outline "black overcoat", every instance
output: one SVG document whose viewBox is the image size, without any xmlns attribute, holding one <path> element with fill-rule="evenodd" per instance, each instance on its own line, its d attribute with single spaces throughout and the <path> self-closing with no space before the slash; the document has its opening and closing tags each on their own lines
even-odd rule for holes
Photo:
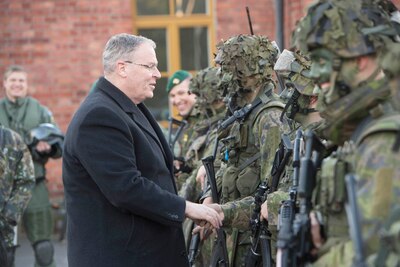
<svg viewBox="0 0 400 267">
<path fill-rule="evenodd" d="M 176 195 L 176 188 L 173 176 L 173 156 L 158 125 L 143 103 L 135 105 L 125 94 L 104 78 L 100 78 L 95 89 L 84 101 L 74 116 L 67 130 L 64 146 L 63 163 L 63 176 L 68 220 L 67 227 L 69 267 L 117 267 L 140 266 L 188 266 L 182 229 L 182 223 L 184 219 L 185 201 Z"/>
</svg>

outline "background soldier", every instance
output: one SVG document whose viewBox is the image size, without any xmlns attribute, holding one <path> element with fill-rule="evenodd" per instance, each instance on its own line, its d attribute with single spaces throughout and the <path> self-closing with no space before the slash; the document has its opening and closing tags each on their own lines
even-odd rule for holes
<svg viewBox="0 0 400 267">
<path fill-rule="evenodd" d="M 50 111 L 36 100 L 28 96 L 28 92 L 27 73 L 21 66 L 10 66 L 6 71 L 4 75 L 3 84 L 5 89 L 6 97 L 0 100 L 0 123 L 20 134 L 30 149 L 34 165 L 35 176 L 36 184 L 32 192 L 32 197 L 23 215 L 23 223 L 29 239 L 33 247 L 35 254 L 35 266 L 55 266 L 54 259 L 54 249 L 51 240 L 53 225 L 51 206 L 49 199 L 48 191 L 46 186 L 45 165 L 49 158 L 61 158 L 62 148 L 60 141 L 50 145 L 49 141 L 33 140 L 31 134 L 32 130 L 38 128 L 41 124 L 48 123 L 52 125 L 44 125 L 44 130 L 59 132 L 58 128 L 55 127 L 54 119 Z"/>
<path fill-rule="evenodd" d="M 190 83 L 190 93 L 197 96 L 195 108 L 200 115 L 200 119 L 193 129 L 196 131 L 196 137 L 191 143 L 185 157 L 190 166 L 195 167 L 181 189 L 179 195 L 191 201 L 198 202 L 202 192 L 204 184 L 202 184 L 200 180 L 196 180 L 198 169 L 203 166 L 201 160 L 204 156 L 211 155 L 213 152 L 217 135 L 217 130 L 218 122 L 224 117 L 226 109 L 223 100 L 223 95 L 225 88 L 218 74 L 220 68 L 212 67 L 208 67 L 198 72 L 192 79 Z M 196 266 L 209 266 L 210 262 L 211 248 L 211 242 L 207 241 L 205 243 L 201 242 L 200 252 L 197 258 Z M 187 225 L 185 220 L 185 227 L 184 232 L 188 242 L 192 237 L 192 225 Z M 215 165 L 218 169 L 220 165 L 218 161 Z"/>
<path fill-rule="evenodd" d="M 320 183 L 315 194 L 315 209 L 322 214 L 324 229 L 320 232 L 320 222 L 313 221 L 313 239 L 315 247 L 318 251 L 318 259 L 313 265 L 320 266 L 352 266 L 355 259 L 361 261 L 367 256 L 370 264 L 384 266 L 395 266 L 399 264 L 398 233 L 389 232 L 392 225 L 398 225 L 399 220 L 398 216 L 400 193 L 400 152 L 393 149 L 400 128 L 398 112 L 394 110 L 389 100 L 391 96 L 388 80 L 379 64 L 379 59 L 397 34 L 391 22 L 384 11 L 366 1 L 354 1 L 321 1 L 310 7 L 306 16 L 298 26 L 296 36 L 296 43 L 305 51 L 309 51 L 313 62 L 311 71 L 321 89 L 318 108 L 326 122 L 323 132 L 328 139 L 342 147 L 334 154 L 323 162 Z M 362 244 L 358 244 L 358 251 L 354 251 L 348 236 L 348 229 L 344 208 L 346 199 L 345 190 L 345 177 L 347 173 L 356 173 L 357 203 L 361 213 Z"/>
<path fill-rule="evenodd" d="M 13 266 L 14 260 L 14 256 L 16 245 L 16 234 L 15 230 L 23 212 L 27 205 L 31 197 L 31 191 L 35 184 L 33 164 L 31 156 L 27 147 L 21 138 L 18 134 L 0 125 L 0 214 L 0 241 L 5 247 L 7 252 L 1 256 L 6 256 L 7 258 L 0 257 L 0 266 L 9 267 Z"/>
<path fill-rule="evenodd" d="M 185 157 L 187 151 L 196 134 L 194 128 L 199 118 L 198 110 L 194 109 L 196 98 L 197 97 L 189 92 L 189 86 L 192 76 L 188 71 L 180 70 L 174 73 L 169 79 L 167 85 L 166 91 L 167 89 L 170 104 L 178 110 L 178 113 L 187 123 L 183 130 L 180 138 L 178 141 L 180 148 L 180 154 L 175 156 L 174 164 L 176 173 L 175 175 L 178 192 L 189 175 L 194 166 L 191 166 L 186 162 Z"/>
</svg>

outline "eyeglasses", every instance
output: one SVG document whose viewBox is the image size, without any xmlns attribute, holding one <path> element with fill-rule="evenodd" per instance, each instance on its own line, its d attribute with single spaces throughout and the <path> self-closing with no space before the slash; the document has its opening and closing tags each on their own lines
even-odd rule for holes
<svg viewBox="0 0 400 267">
<path fill-rule="evenodd" d="M 130 61 L 124 61 L 125 63 L 132 64 L 136 65 L 141 66 L 150 71 L 154 71 L 157 70 L 157 66 L 156 64 L 152 64 L 150 65 L 137 63 Z"/>
</svg>

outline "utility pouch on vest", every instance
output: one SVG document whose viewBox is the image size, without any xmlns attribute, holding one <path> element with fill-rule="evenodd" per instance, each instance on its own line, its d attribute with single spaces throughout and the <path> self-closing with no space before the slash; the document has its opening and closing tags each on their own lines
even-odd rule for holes
<svg viewBox="0 0 400 267">
<path fill-rule="evenodd" d="M 236 179 L 237 181 L 239 171 L 237 167 L 233 166 L 228 166 L 230 167 L 227 167 L 222 177 L 222 189 L 223 203 L 232 200 L 239 198 L 240 195 L 236 187 Z"/>
<path fill-rule="evenodd" d="M 344 204 L 346 195 L 345 194 L 345 189 L 344 178 L 347 171 L 347 163 L 334 156 L 328 158 L 324 160 L 323 167 L 321 171 L 321 182 L 320 184 L 321 188 L 320 195 L 318 196 L 321 207 L 324 212 L 339 212 L 343 211 Z"/>
<path fill-rule="evenodd" d="M 240 197 L 245 197 L 250 195 L 254 193 L 260 183 L 260 168 L 256 168 L 258 167 L 253 163 L 253 164 L 244 169 L 239 173 L 238 178 L 236 182 L 236 187 L 240 194 Z"/>
</svg>

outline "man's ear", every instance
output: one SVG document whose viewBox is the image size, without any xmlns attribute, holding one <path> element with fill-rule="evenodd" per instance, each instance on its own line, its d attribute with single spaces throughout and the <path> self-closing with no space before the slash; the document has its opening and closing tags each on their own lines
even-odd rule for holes
<svg viewBox="0 0 400 267">
<path fill-rule="evenodd" d="M 122 61 L 117 61 L 116 66 L 116 73 L 121 77 L 125 78 L 127 77 L 126 64 Z"/>
</svg>

